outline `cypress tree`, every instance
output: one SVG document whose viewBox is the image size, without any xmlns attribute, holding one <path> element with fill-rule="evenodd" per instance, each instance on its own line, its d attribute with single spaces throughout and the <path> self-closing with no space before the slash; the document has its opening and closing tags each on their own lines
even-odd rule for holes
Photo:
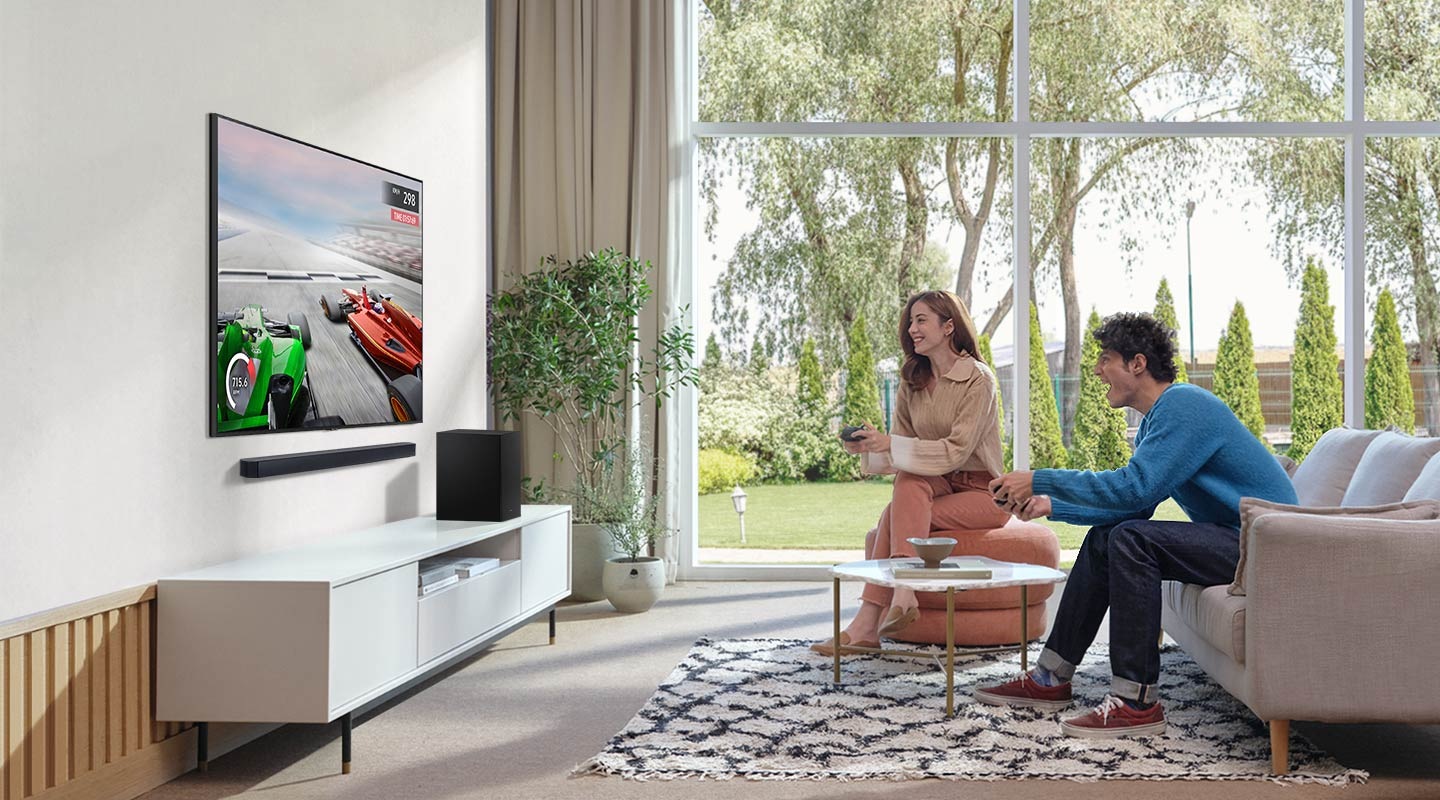
<svg viewBox="0 0 1440 800">
<path fill-rule="evenodd" d="M 1097 362 L 1101 351 L 1100 343 L 1090 334 L 1101 325 L 1101 318 L 1092 308 L 1082 351 L 1079 395 L 1069 463 L 1069 468 L 1095 471 L 1116 469 L 1128 462 L 1130 450 L 1126 437 L 1128 426 L 1124 411 L 1111 407 L 1106 399 L 1106 386 L 1089 368 Z"/>
<path fill-rule="evenodd" d="M 1012 468 L 1013 460 L 1013 443 L 1007 435 L 1004 416 L 1003 394 L 999 383 L 998 374 L 994 364 L 990 337 L 983 333 L 978 335 L 977 346 L 979 359 L 988 366 L 996 373 L 996 392 L 997 416 L 1002 444 L 1004 466 L 1007 471 Z"/>
<path fill-rule="evenodd" d="M 803 417 L 823 420 L 826 403 L 824 384 L 813 340 L 807 338 L 803 345 L 797 371 L 797 401 Z"/>
<path fill-rule="evenodd" d="M 1185 360 L 1180 348 L 1178 338 L 1178 322 L 1173 297 L 1167 279 L 1162 278 L 1156 293 L 1154 318 L 1171 331 L 1171 340 L 1175 345 L 1175 358 L 1176 378 L 1175 383 L 1189 383 Z"/>
<path fill-rule="evenodd" d="M 717 340 L 716 335 L 712 332 L 707 339 L 703 358 L 701 366 L 703 370 L 710 371 L 722 366 L 723 360 L 722 352 Z"/>
<path fill-rule="evenodd" d="M 1030 304 L 1029 378 L 1030 394 L 1029 398 L 1031 447 L 1031 469 L 1054 468 L 1066 468 L 1068 460 L 1064 446 L 1054 388 L 1045 355 L 1043 340 L 1035 304 Z"/>
<path fill-rule="evenodd" d="M 1414 398 L 1409 376 L 1409 358 L 1402 336 L 1393 297 L 1388 289 L 1383 289 L 1379 296 L 1372 325 L 1371 338 L 1372 353 L 1365 371 L 1365 423 L 1367 428 L 1380 429 L 1393 425 L 1413 434 L 1415 414 Z"/>
<path fill-rule="evenodd" d="M 847 368 L 842 420 L 844 425 L 859 425 L 866 422 L 881 430 L 886 430 L 881 403 L 873 350 L 866 328 L 863 314 L 857 316 L 848 333 L 847 341 L 848 349 Z"/>
<path fill-rule="evenodd" d="M 1264 421 L 1261 405 L 1258 378 L 1256 371 L 1252 336 L 1243 303 L 1236 301 L 1226 330 L 1221 336 L 1214 374 L 1214 393 L 1228 405 L 1246 428 L 1263 441 Z"/>
<path fill-rule="evenodd" d="M 1328 303 L 1328 281 L 1325 271 L 1312 260 L 1308 259 L 1302 280 L 1302 297 L 1291 369 L 1292 375 L 1292 443 L 1286 455 L 1297 462 L 1301 462 L 1323 433 L 1343 423 L 1343 393 L 1336 350 L 1337 340 L 1334 330 L 1334 308 Z"/>
<path fill-rule="evenodd" d="M 763 374 L 769 369 L 769 360 L 761 337 L 757 334 L 754 340 L 751 351 L 749 365 L 752 371 L 758 375 Z"/>
</svg>

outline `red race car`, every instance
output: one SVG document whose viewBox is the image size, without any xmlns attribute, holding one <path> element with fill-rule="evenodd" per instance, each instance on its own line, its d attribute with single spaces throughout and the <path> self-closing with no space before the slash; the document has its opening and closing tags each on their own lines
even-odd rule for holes
<svg viewBox="0 0 1440 800">
<path fill-rule="evenodd" d="M 364 287 L 359 291 L 342 288 L 340 297 L 322 295 L 318 302 L 329 320 L 336 322 L 346 321 L 350 328 L 350 340 L 359 347 L 386 382 L 390 406 L 397 421 L 416 421 L 420 418 L 422 394 L 421 387 L 422 359 L 422 321 L 393 301 L 392 297 Z"/>
</svg>

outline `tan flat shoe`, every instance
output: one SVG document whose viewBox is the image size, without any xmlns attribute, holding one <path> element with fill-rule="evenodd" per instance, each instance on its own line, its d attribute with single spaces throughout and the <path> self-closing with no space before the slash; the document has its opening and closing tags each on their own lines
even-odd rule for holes
<svg viewBox="0 0 1440 800">
<path fill-rule="evenodd" d="M 840 637 L 840 651 L 841 655 L 862 653 L 866 651 L 857 648 L 879 648 L 879 642 L 867 643 L 858 642 L 852 643 L 849 633 L 841 632 Z M 833 638 L 828 638 L 822 642 L 814 643 L 808 647 L 812 651 L 828 657 L 833 657 L 835 653 L 834 642 Z"/>
<path fill-rule="evenodd" d="M 887 610 L 885 619 L 878 629 L 878 635 L 882 637 L 891 637 L 919 619 L 919 607 L 905 609 L 895 606 L 890 606 Z"/>
</svg>

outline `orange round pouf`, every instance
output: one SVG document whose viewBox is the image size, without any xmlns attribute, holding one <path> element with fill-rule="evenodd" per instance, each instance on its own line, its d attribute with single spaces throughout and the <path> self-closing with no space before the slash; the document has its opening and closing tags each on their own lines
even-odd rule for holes
<svg viewBox="0 0 1440 800">
<path fill-rule="evenodd" d="M 952 556 L 982 556 L 1003 561 L 1058 567 L 1060 552 L 1057 537 L 1048 527 L 1034 522 L 1026 523 L 1012 517 L 1004 527 L 985 530 L 933 531 L 931 537 L 948 536 L 957 540 Z M 955 594 L 955 641 L 957 645 L 986 646 L 1018 643 L 1020 623 L 1020 587 L 959 592 Z M 912 643 L 945 644 L 945 594 L 936 592 L 917 593 L 920 609 L 920 618 L 891 638 Z M 1056 589 L 1056 583 L 1028 587 L 1027 637 L 1032 641 L 1045 633 L 1045 602 Z"/>
</svg>

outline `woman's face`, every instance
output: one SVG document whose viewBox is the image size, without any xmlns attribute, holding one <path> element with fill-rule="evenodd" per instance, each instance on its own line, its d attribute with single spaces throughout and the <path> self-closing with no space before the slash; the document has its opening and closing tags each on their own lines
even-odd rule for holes
<svg viewBox="0 0 1440 800">
<path fill-rule="evenodd" d="M 922 301 L 917 301 L 911 307 L 908 331 L 913 343 L 914 351 L 919 355 L 929 357 L 933 353 L 945 351 L 949 346 L 950 338 L 954 328 L 953 322 L 943 319 L 930 307 Z"/>
</svg>

